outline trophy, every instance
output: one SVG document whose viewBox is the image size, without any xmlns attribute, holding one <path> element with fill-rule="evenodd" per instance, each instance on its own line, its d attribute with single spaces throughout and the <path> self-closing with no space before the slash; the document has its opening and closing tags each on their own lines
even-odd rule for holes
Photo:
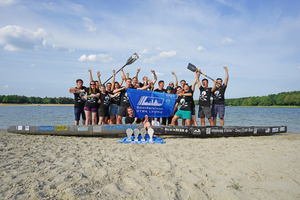
<svg viewBox="0 0 300 200">
<path fill-rule="evenodd" d="M 134 141 L 138 141 L 138 137 L 140 132 L 138 129 L 134 129 L 134 134 L 135 138 Z"/>
<path fill-rule="evenodd" d="M 154 131 L 151 127 L 150 129 L 149 127 L 148 132 L 150 138 L 149 141 L 152 142 L 153 141 L 153 137 Z"/>
<path fill-rule="evenodd" d="M 141 128 L 140 132 L 142 137 L 141 141 L 145 141 L 146 129 L 145 128 Z"/>
<path fill-rule="evenodd" d="M 126 131 L 127 137 L 127 141 L 131 141 L 131 138 L 133 131 L 131 128 L 128 128 Z"/>
</svg>

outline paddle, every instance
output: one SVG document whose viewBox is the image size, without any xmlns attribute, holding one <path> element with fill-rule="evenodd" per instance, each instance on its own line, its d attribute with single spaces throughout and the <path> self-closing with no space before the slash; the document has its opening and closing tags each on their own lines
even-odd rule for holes
<svg viewBox="0 0 300 200">
<path fill-rule="evenodd" d="M 121 68 L 125 68 L 124 67 L 131 64 L 136 61 L 139 57 L 137 54 L 138 53 L 134 53 L 127 61 L 126 64 Z M 107 80 L 102 84 L 108 83 L 107 82 L 114 76 L 112 76 Z M 116 72 L 117 74 L 120 70 L 120 69 Z"/>
<path fill-rule="evenodd" d="M 188 69 L 193 72 L 196 72 L 197 70 L 196 66 L 190 63 L 189 62 L 187 69 Z M 201 72 L 200 71 L 201 74 L 213 81 L 215 80 L 205 74 Z M 218 82 L 216 83 L 220 85 Z"/>
</svg>

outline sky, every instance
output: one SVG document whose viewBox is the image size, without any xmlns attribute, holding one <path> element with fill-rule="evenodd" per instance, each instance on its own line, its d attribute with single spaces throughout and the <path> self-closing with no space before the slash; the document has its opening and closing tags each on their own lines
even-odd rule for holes
<svg viewBox="0 0 300 200">
<path fill-rule="evenodd" d="M 136 52 L 140 58 L 132 64 L 125 67 L 124 71 L 130 73 L 130 77 L 135 76 L 136 70 L 141 67 L 139 79 L 147 75 L 152 81 L 153 77 L 151 70 L 155 70 L 158 80 L 165 80 L 165 89 L 169 82 L 174 80 L 171 70 L 175 72 L 179 81 L 184 79 L 191 85 L 195 78 L 195 74 L 187 69 L 188 63 L 194 64 L 205 74 L 213 78 L 225 78 L 224 66 L 228 67 L 229 77 L 228 86 L 225 93 L 226 98 L 235 98 L 255 96 L 262 96 L 284 92 L 300 90 L 300 0 L 294 0 L 142 0 L 132 0 L 128 1 L 118 0 L 103 1 L 65 0 L 57 1 L 35 0 L 0 0 L 0 95 L 18 95 L 46 97 L 74 97 L 68 91 L 70 87 L 75 87 L 77 78 L 84 79 L 84 85 L 88 86 L 90 81 L 88 70 L 91 69 L 95 80 L 98 70 L 104 83 L 112 74 L 112 70 L 118 70 L 124 65 L 129 57 Z M 193 99 L 198 99 L 200 90 L 196 89 Z M 120 72 L 116 77 L 116 82 L 121 80 Z M 213 82 L 209 80 L 209 86 L 213 87 Z M 206 77 L 200 76 L 200 80 Z M 155 88 L 159 87 L 156 82 Z"/>
</svg>

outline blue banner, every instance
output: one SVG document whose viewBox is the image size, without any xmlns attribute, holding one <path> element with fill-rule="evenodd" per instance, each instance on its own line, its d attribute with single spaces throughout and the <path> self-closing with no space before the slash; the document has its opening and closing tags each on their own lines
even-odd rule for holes
<svg viewBox="0 0 300 200">
<path fill-rule="evenodd" d="M 167 93 L 155 92 L 150 91 L 133 89 L 127 88 L 127 93 L 131 106 L 132 107 L 134 112 L 134 116 L 140 118 L 144 118 L 147 114 L 149 118 L 158 117 L 168 117 L 172 116 L 173 110 L 176 102 L 177 96 L 176 94 Z"/>
</svg>

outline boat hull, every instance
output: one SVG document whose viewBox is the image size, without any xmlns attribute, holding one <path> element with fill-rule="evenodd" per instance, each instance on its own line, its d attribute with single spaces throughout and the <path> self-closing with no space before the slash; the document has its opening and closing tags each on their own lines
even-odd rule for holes
<svg viewBox="0 0 300 200">
<path fill-rule="evenodd" d="M 224 137 L 247 136 L 258 136 L 269 135 L 287 132 L 287 126 L 220 126 L 157 126 L 153 126 L 154 134 L 162 136 L 165 135 L 172 135 L 192 137 Z M 126 136 L 126 131 L 128 128 L 135 129 L 139 129 L 143 128 L 143 124 L 132 125 L 126 124 L 128 125 L 105 125 L 97 126 L 99 125 L 77 126 L 73 125 L 63 126 L 9 126 L 7 129 L 8 132 L 23 134 L 44 135 L 76 136 Z"/>
</svg>

